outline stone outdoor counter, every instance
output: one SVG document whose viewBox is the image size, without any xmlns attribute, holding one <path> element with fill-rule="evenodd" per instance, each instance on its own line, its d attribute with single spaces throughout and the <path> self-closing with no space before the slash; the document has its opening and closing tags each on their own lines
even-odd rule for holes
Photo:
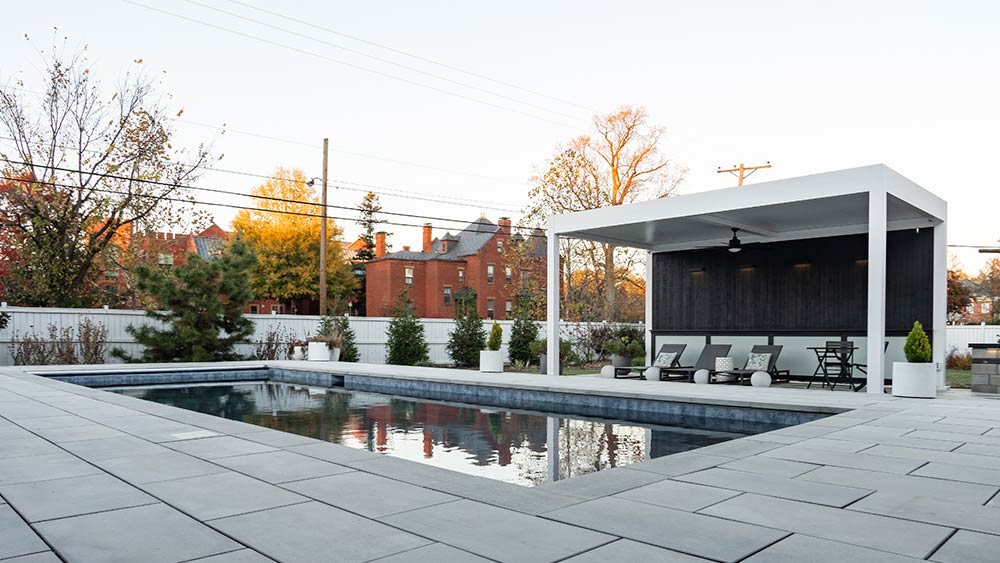
<svg viewBox="0 0 1000 563">
<path fill-rule="evenodd" d="M 971 391 L 981 393 L 1000 393 L 1000 343 L 993 344 L 969 344 L 972 351 L 972 376 Z"/>
</svg>

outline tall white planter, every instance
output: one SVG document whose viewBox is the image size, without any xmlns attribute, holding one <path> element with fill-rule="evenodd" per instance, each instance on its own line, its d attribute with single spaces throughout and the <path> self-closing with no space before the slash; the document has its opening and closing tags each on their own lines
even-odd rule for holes
<svg viewBox="0 0 1000 563">
<path fill-rule="evenodd" d="M 892 383 L 892 395 L 897 397 L 920 398 L 936 398 L 936 383 L 935 364 L 927 363 L 893 362 Z"/>
<path fill-rule="evenodd" d="M 489 373 L 498 373 L 503 372 L 503 352 L 498 350 L 497 351 L 489 350 L 482 350 L 480 353 L 480 372 Z"/>
<path fill-rule="evenodd" d="M 326 342 L 308 342 L 308 361 L 330 361 L 330 350 Z"/>
<path fill-rule="evenodd" d="M 340 360 L 341 352 L 341 348 L 333 348 L 330 352 L 330 361 L 337 362 Z"/>
</svg>

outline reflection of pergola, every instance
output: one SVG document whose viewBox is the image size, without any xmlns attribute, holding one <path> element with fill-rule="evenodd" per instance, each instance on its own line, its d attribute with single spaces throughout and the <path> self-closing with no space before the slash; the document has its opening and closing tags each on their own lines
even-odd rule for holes
<svg viewBox="0 0 1000 563">
<path fill-rule="evenodd" d="M 857 362 L 868 364 L 868 392 L 882 393 L 887 358 L 902 355 L 901 340 L 915 319 L 921 321 L 932 335 L 933 353 L 943 387 L 946 310 L 946 202 L 882 164 L 851 169 L 550 217 L 548 237 L 548 374 L 558 374 L 559 291 L 559 237 L 584 239 L 643 249 L 648 252 L 646 302 L 647 352 L 662 343 L 680 341 L 696 347 L 707 342 L 732 343 L 734 353 L 754 343 L 782 343 L 789 352 L 782 355 L 802 373 L 807 364 L 802 349 L 833 338 L 857 340 Z M 743 245 L 741 253 L 728 252 L 724 245 L 732 236 L 735 227 Z"/>
</svg>

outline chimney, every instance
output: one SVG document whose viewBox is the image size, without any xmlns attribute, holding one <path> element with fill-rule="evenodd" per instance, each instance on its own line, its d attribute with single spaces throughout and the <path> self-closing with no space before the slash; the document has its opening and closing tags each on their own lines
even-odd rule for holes
<svg viewBox="0 0 1000 563">
<path fill-rule="evenodd" d="M 511 219 L 508 217 L 502 217 L 498 219 L 499 232 L 505 235 L 509 235 L 511 230 Z"/>
<path fill-rule="evenodd" d="M 423 242 L 422 253 L 431 253 L 433 241 L 432 240 L 432 227 L 431 223 L 425 223 L 423 226 Z"/>
<path fill-rule="evenodd" d="M 405 246 L 405 244 L 402 248 L 403 251 L 408 252 L 409 252 L 411 248 L 410 246 Z"/>
<path fill-rule="evenodd" d="M 375 257 L 379 258 L 385 255 L 386 251 L 386 240 L 387 232 L 377 232 L 375 235 Z"/>
</svg>

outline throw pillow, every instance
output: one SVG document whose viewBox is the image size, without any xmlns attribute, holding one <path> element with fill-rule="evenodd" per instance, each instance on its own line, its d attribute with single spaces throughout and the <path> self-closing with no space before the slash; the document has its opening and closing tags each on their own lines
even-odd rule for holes
<svg viewBox="0 0 1000 563">
<path fill-rule="evenodd" d="M 771 353 L 750 353 L 746 368 L 747 370 L 760 371 L 767 371 L 769 367 Z"/>
<path fill-rule="evenodd" d="M 653 367 L 671 367 L 676 359 L 677 354 L 672 352 L 660 352 L 655 359 L 653 363 Z"/>
</svg>

